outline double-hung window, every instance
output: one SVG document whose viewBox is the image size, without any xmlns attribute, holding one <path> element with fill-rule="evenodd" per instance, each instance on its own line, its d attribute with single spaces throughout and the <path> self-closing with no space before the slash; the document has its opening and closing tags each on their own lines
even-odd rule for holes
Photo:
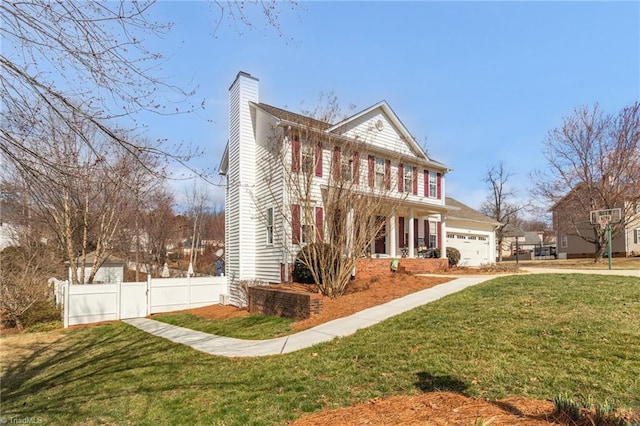
<svg viewBox="0 0 640 426">
<path fill-rule="evenodd" d="M 429 224 L 429 248 L 436 248 L 437 246 L 437 226 L 436 222 L 430 221 Z"/>
<path fill-rule="evenodd" d="M 352 154 L 346 150 L 342 152 L 341 159 L 341 179 L 348 182 L 353 179 L 353 170 L 354 164 Z"/>
<path fill-rule="evenodd" d="M 404 168 L 404 179 L 403 192 L 408 193 L 412 193 L 413 189 L 413 169 L 410 165 L 405 165 Z"/>
<path fill-rule="evenodd" d="M 304 143 L 302 147 L 301 154 L 302 172 L 309 175 L 313 173 L 315 164 L 314 159 L 314 147 L 308 143 Z"/>
<path fill-rule="evenodd" d="M 434 172 L 430 172 L 429 175 L 429 197 L 432 198 L 437 198 L 437 174 Z"/>
<path fill-rule="evenodd" d="M 561 247 L 563 248 L 567 248 L 568 246 L 568 237 L 566 234 L 561 236 Z"/>
<path fill-rule="evenodd" d="M 385 186 L 385 161 L 381 158 L 376 158 L 375 163 L 375 187 L 383 189 Z"/>
<path fill-rule="evenodd" d="M 273 244 L 273 226 L 274 222 L 273 211 L 274 211 L 272 207 L 267 209 L 266 214 L 266 243 L 269 244 Z"/>
</svg>

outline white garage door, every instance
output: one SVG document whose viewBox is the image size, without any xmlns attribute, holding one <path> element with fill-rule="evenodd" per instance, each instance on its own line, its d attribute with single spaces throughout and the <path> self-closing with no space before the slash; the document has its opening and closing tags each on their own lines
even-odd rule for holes
<svg viewBox="0 0 640 426">
<path fill-rule="evenodd" d="M 447 246 L 454 247 L 460 251 L 461 257 L 459 264 L 461 266 L 479 266 L 490 262 L 489 255 L 489 241 L 488 237 L 480 235 L 469 235 L 453 233 L 454 234 L 449 233 L 447 236 Z"/>
</svg>

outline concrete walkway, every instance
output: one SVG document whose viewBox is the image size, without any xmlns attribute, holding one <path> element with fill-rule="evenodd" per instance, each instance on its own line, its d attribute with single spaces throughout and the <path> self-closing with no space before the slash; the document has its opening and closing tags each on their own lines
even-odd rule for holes
<svg viewBox="0 0 640 426">
<path fill-rule="evenodd" d="M 347 317 L 340 318 L 288 336 L 266 340 L 246 340 L 214 335 L 168 324 L 146 318 L 126 319 L 125 322 L 151 334 L 168 339 L 173 342 L 183 344 L 208 354 L 231 357 L 251 357 L 275 355 L 289 353 L 343 336 L 351 335 L 361 328 L 365 328 L 407 311 L 436 300 L 474 285 L 493 279 L 495 275 L 461 277 L 453 280 L 391 301 L 362 311 Z"/>
<path fill-rule="evenodd" d="M 436 300 L 469 287 L 505 275 L 487 275 L 485 276 L 461 276 L 451 281 L 391 301 L 362 311 L 346 317 L 340 318 L 288 336 L 266 340 L 248 340 L 219 336 L 184 328 L 146 318 L 126 319 L 125 322 L 151 334 L 168 339 L 173 342 L 187 345 L 197 350 L 213 355 L 232 357 L 251 357 L 275 355 L 289 353 L 340 337 L 351 335 L 361 328 L 365 328 L 407 311 Z M 523 265 L 522 270 L 531 273 L 599 274 L 606 275 L 640 276 L 640 270 L 582 270 L 527 267 Z"/>
</svg>

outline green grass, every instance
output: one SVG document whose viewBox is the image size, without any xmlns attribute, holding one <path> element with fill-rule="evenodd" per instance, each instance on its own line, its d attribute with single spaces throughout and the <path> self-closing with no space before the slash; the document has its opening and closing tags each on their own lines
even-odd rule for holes
<svg viewBox="0 0 640 426">
<path fill-rule="evenodd" d="M 251 359 L 229 359 L 207 355 L 144 333 L 126 324 L 117 323 L 72 331 L 47 346 L 38 346 L 33 355 L 2 361 L 2 415 L 6 418 L 38 417 L 45 424 L 144 424 L 281 425 L 306 413 L 340 407 L 378 397 L 425 392 L 440 389 L 493 399 L 515 394 L 548 400 L 563 392 L 572 397 L 587 396 L 640 411 L 640 279 L 613 276 L 549 274 L 502 277 L 445 298 L 346 337 L 288 355 Z M 13 335 L 0 340 L 3 352 L 11 349 Z"/>
<path fill-rule="evenodd" d="M 520 260 L 519 265 L 521 268 L 534 267 L 569 269 L 598 270 L 608 270 L 608 258 L 604 258 L 601 263 L 595 263 L 593 258 L 584 258 L 582 259 L 561 259 L 539 260 Z M 612 260 L 612 269 L 621 270 L 640 270 L 640 257 L 630 257 L 624 258 L 615 256 Z M 515 260 L 501 262 L 498 264 L 515 265 Z"/>
<path fill-rule="evenodd" d="M 208 333 L 223 336 L 245 339 L 265 339 L 278 337 L 291 334 L 293 331 L 291 327 L 294 322 L 293 319 L 255 315 L 224 319 L 207 319 L 188 313 L 176 313 L 174 314 L 164 314 L 154 315 L 153 319 L 167 323 Z"/>
</svg>

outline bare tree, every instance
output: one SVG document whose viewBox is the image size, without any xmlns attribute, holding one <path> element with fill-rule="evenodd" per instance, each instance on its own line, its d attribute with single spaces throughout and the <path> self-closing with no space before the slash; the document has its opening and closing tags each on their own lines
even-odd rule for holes
<svg viewBox="0 0 640 426">
<path fill-rule="evenodd" d="M 583 106 L 575 109 L 572 116 L 564 118 L 562 126 L 550 131 L 545 141 L 544 153 L 548 167 L 533 173 L 536 196 L 549 207 L 553 206 L 558 214 L 554 226 L 569 229 L 585 241 L 594 244 L 595 250 L 594 257 L 596 262 L 601 261 L 606 247 L 606 231 L 602 226 L 589 224 L 589 212 L 594 210 L 622 208 L 622 223 L 610 225 L 613 238 L 638 217 L 636 209 L 640 202 L 640 103 L 636 102 L 614 114 L 605 114 L 597 104 L 592 107 Z"/>
<path fill-rule="evenodd" d="M 191 226 L 190 241 L 189 264 L 191 268 L 195 271 L 198 255 L 202 248 L 201 241 L 204 228 L 204 218 L 210 198 L 209 192 L 207 191 L 206 182 L 202 181 L 194 181 L 192 187 L 187 190 L 187 209 L 185 213 L 188 220 Z"/>
<path fill-rule="evenodd" d="M 167 254 L 167 245 L 171 239 L 175 237 L 174 224 L 174 213 L 173 209 L 174 199 L 173 194 L 164 188 L 158 188 L 156 192 L 152 193 L 149 199 L 148 208 L 149 210 L 145 216 L 144 227 L 145 233 L 147 237 L 148 249 L 151 258 L 149 264 L 153 263 L 162 266 L 166 262 Z"/>
<path fill-rule="evenodd" d="M 22 142 L 26 139 L 49 139 L 48 114 L 53 110 L 63 133 L 74 133 L 89 148 L 93 142 L 83 131 L 88 127 L 103 140 L 130 151 L 141 167 L 146 167 L 145 158 L 157 156 L 184 163 L 198 153 L 179 143 L 157 145 L 139 144 L 130 134 L 117 131 L 116 123 L 129 122 L 131 127 L 139 127 L 140 112 L 148 112 L 165 115 L 186 113 L 204 107 L 199 101 L 193 101 L 194 90 L 184 90 L 159 77 L 160 66 L 166 59 L 162 54 L 149 50 L 147 43 L 151 39 L 164 37 L 170 30 L 172 25 L 149 19 L 149 13 L 156 0 L 103 2 L 95 0 L 82 1 L 6 0 L 0 3 L 0 34 L 3 46 L 0 56 L 0 97 L 4 106 L 0 109 L 0 151 L 7 160 L 29 173 L 38 173 L 40 169 L 33 164 L 54 168 L 59 165 L 36 150 L 27 149 Z M 214 31 L 225 21 L 232 23 L 237 31 L 244 27 L 252 27 L 254 23 L 249 17 L 252 9 L 259 9 L 268 26 L 278 28 L 280 11 L 293 2 L 280 3 L 273 0 L 243 2 L 213 2 L 219 12 L 213 23 Z M 84 129 L 76 128 L 77 119 L 84 123 Z"/>
<path fill-rule="evenodd" d="M 484 182 L 488 184 L 490 192 L 486 199 L 480 207 L 481 212 L 502 224 L 502 226 L 496 230 L 496 244 L 498 248 L 498 261 L 502 261 L 502 257 L 505 232 L 516 223 L 518 214 L 524 207 L 524 206 L 514 202 L 515 192 L 508 188 L 509 181 L 512 176 L 511 172 L 506 169 L 504 163 L 501 162 L 496 165 L 489 167 L 484 178 Z"/>
<path fill-rule="evenodd" d="M 45 229 L 30 220 L 30 210 L 27 195 L 17 186 L 11 183 L 2 185 L 1 211 L 3 224 L 8 223 L 4 228 L 10 230 L 9 235 L 12 244 L 0 251 L 0 310 L 12 320 L 18 329 L 23 329 L 22 315 L 38 302 L 49 302 L 50 290 L 47 284 L 49 278 L 59 275 L 62 268 L 61 256 L 52 244 L 47 244 L 48 234 Z"/>
<path fill-rule="evenodd" d="M 292 126 L 274 128 L 258 166 L 268 178 L 257 191 L 270 193 L 268 200 L 256 199 L 257 212 L 267 212 L 266 205 L 275 206 L 277 216 L 283 220 L 274 226 L 274 240 L 289 257 L 303 263 L 309 269 L 320 292 L 332 298 L 341 296 L 354 272 L 357 259 L 365 256 L 375 238 L 383 231 L 386 220 L 407 196 L 396 192 L 397 180 L 391 178 L 389 167 L 379 178 L 372 174 L 365 175 L 364 171 L 373 167 L 371 136 L 365 132 L 356 138 L 325 131 L 340 114 L 337 99 L 330 94 L 322 105 L 304 115 L 292 114 L 287 118 Z M 318 177 L 324 174 L 323 185 L 318 185 Z M 262 217 L 264 223 L 271 223 L 273 218 Z"/>
<path fill-rule="evenodd" d="M 24 141 L 24 148 L 35 151 L 57 165 L 54 169 L 44 164 L 33 163 L 28 170 L 10 162 L 2 177 L 19 183 L 23 192 L 29 195 L 30 219 L 47 225 L 56 238 L 72 271 L 71 278 L 76 283 L 91 282 L 102 263 L 114 249 L 116 233 L 120 227 L 123 212 L 131 211 L 135 197 L 149 181 L 141 178 L 137 164 L 141 154 L 133 153 L 119 146 L 114 146 L 97 134 L 78 117 L 66 119 L 84 134 L 82 139 L 77 132 L 67 132 L 67 127 L 58 125 L 59 121 L 56 113 L 52 112 L 49 118 L 50 138 L 46 140 L 28 139 Z M 87 255 L 94 252 L 93 266 L 86 275 Z M 83 138 L 88 138 L 93 142 L 89 148 Z M 156 164 L 152 161 L 147 161 L 147 170 Z"/>
</svg>

